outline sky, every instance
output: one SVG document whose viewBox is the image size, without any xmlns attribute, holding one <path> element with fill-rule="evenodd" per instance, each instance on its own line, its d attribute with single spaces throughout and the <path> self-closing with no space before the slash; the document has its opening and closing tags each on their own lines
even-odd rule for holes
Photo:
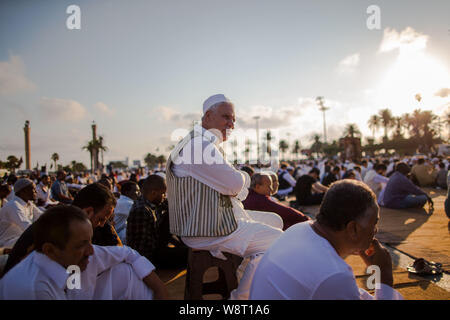
<svg viewBox="0 0 450 320">
<path fill-rule="evenodd" d="M 450 1 L 391 1 L 354 1 L 248 0 L 95 1 L 0 1 L 0 160 L 5 160 L 8 155 L 24 156 L 23 124 L 29 119 L 31 128 L 31 166 L 50 164 L 50 156 L 57 152 L 63 165 L 75 159 L 89 166 L 89 154 L 81 149 L 91 138 L 91 123 L 95 121 L 108 149 L 104 156 L 105 162 L 124 159 L 141 160 L 148 152 L 168 155 L 168 147 L 177 141 L 177 132 L 189 129 L 193 121 L 200 120 L 203 101 L 213 94 L 222 93 L 234 102 L 237 120 L 235 132 L 230 139 L 241 138 L 243 132 L 255 138 L 256 115 L 261 136 L 270 128 L 276 139 L 285 139 L 291 144 L 299 138 L 302 148 L 310 147 L 314 133 L 323 135 L 322 115 L 315 101 L 317 96 L 323 96 L 328 109 L 326 116 L 328 141 L 340 138 L 347 123 L 356 123 L 365 138 L 373 135 L 367 124 L 369 117 L 383 108 L 390 108 L 395 117 L 421 107 L 443 117 L 450 109 Z M 66 9 L 72 4 L 80 8 L 80 29 L 69 29 L 66 21 L 73 22 L 73 12 Z M 372 4 L 379 8 L 379 28 L 368 28 L 368 20 L 373 21 L 374 11 L 368 9 Z M 420 104 L 414 97 L 418 92 L 422 97 Z M 380 140 L 382 133 L 381 129 L 375 136 Z"/>
</svg>

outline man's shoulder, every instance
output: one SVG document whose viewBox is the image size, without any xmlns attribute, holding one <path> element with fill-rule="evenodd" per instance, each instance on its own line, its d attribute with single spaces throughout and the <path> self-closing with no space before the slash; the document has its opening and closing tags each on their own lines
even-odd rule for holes
<svg viewBox="0 0 450 320">
<path fill-rule="evenodd" d="M 154 210 L 148 202 L 148 201 L 145 200 L 141 198 L 133 202 L 133 203 L 130 210 L 130 216 L 136 214 L 140 212 L 149 212 Z"/>
</svg>

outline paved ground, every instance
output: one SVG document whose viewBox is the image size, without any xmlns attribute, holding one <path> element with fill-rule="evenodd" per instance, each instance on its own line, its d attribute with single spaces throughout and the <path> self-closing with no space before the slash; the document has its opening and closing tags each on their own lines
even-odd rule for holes
<svg viewBox="0 0 450 320">
<path fill-rule="evenodd" d="M 407 300 L 450 300 L 450 221 L 444 213 L 444 202 L 446 193 L 442 190 L 426 189 L 432 197 L 435 203 L 434 212 L 430 215 L 425 209 L 403 210 L 394 210 L 382 208 L 380 212 L 380 223 L 377 238 L 390 250 L 394 267 L 394 286 Z M 171 299 L 183 300 L 184 295 L 185 269 L 177 270 L 159 270 L 160 277 L 166 282 Z M 417 258 L 424 258 L 428 260 L 442 263 L 446 273 L 437 277 L 419 277 L 410 273 L 405 269 Z M 365 266 L 359 257 L 353 256 L 346 260 L 354 270 L 359 286 L 366 289 L 366 281 Z M 211 269 L 205 274 L 204 281 L 211 281 L 217 278 L 217 270 Z M 312 219 L 318 211 L 318 206 L 302 208 Z M 203 298 L 208 299 L 217 299 L 221 297 L 212 295 Z"/>
</svg>

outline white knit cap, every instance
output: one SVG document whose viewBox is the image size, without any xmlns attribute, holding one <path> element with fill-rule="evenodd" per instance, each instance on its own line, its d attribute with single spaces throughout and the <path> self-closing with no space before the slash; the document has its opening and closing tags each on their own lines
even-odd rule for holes
<svg viewBox="0 0 450 320">
<path fill-rule="evenodd" d="M 28 186 L 33 184 L 33 181 L 27 178 L 22 178 L 18 180 L 17 180 L 14 185 L 14 191 L 16 194 L 21 190 L 27 187 Z"/>
<path fill-rule="evenodd" d="M 231 103 L 231 101 L 226 97 L 222 94 L 217 94 L 212 96 L 211 95 L 208 99 L 207 98 L 203 104 L 203 111 L 204 115 L 213 105 L 220 103 L 225 103 L 223 102 Z"/>
</svg>

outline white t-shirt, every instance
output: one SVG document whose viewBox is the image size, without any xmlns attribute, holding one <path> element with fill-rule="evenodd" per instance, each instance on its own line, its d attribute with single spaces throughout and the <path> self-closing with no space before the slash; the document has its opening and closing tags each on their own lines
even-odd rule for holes
<svg viewBox="0 0 450 320">
<path fill-rule="evenodd" d="M 255 300 L 337 300 L 360 299 L 366 300 L 373 299 L 402 299 L 401 295 L 389 286 L 381 284 L 381 288 L 375 291 L 375 297 L 371 296 L 368 292 L 357 287 L 352 268 L 340 257 L 328 241 L 316 233 L 311 226 L 312 222 L 304 222 L 295 225 L 286 230 L 278 240 L 265 253 L 256 271 L 251 288 L 250 299 Z"/>
</svg>

